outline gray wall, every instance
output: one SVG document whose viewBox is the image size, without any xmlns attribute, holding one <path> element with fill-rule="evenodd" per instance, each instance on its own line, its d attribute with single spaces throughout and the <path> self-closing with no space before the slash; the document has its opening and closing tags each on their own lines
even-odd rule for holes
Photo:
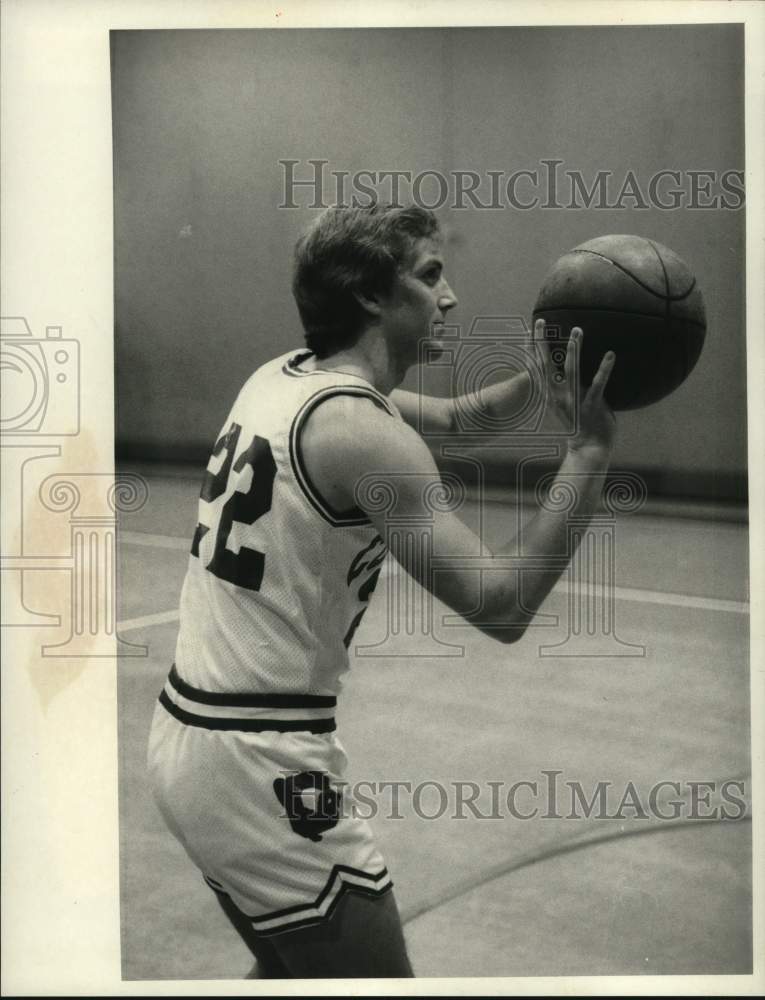
<svg viewBox="0 0 765 1000">
<path fill-rule="evenodd" d="M 303 341 L 289 287 L 292 244 L 313 211 L 281 211 L 281 159 L 326 158 L 335 169 L 533 170 L 542 158 L 558 158 L 590 179 L 603 168 L 622 178 L 630 168 L 644 184 L 656 170 L 743 170 L 743 30 L 736 25 L 679 27 L 474 29 L 446 30 L 116 32 L 112 35 L 115 172 L 117 431 L 119 452 L 174 460 L 204 455 L 244 377 L 261 362 Z M 617 465 L 649 471 L 661 491 L 687 495 L 742 496 L 746 464 L 744 293 L 744 212 L 718 210 L 538 210 L 465 210 L 449 214 L 448 272 L 461 301 L 453 319 L 467 326 L 476 314 L 530 314 L 542 276 L 559 253 L 595 235 L 614 231 L 648 235 L 676 250 L 696 272 L 708 306 L 709 333 L 702 359 L 686 383 L 668 399 L 646 410 L 621 415 Z"/>
</svg>

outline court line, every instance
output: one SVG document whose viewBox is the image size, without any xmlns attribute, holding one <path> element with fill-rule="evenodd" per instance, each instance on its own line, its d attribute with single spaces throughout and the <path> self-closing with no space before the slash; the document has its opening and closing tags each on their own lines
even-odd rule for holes
<svg viewBox="0 0 765 1000">
<path fill-rule="evenodd" d="M 616 599 L 641 603 L 667 605 L 740 614 L 749 614 L 749 603 L 745 602 L 667 592 L 622 587 L 616 586 L 613 590 L 613 594 Z M 552 590 L 558 593 L 569 593 L 571 588 L 566 581 L 560 581 Z"/>
<path fill-rule="evenodd" d="M 123 544 L 144 547 L 168 549 L 188 552 L 190 547 L 188 538 L 130 531 L 118 531 L 118 542 Z M 142 616 L 117 622 L 117 630 L 119 634 L 135 631 L 157 625 L 174 622 L 179 619 L 179 609 L 165 611 Z"/>
<path fill-rule="evenodd" d="M 191 543 L 189 538 L 120 530 L 118 534 L 118 542 L 131 545 L 181 550 L 189 552 Z"/>
<path fill-rule="evenodd" d="M 654 825 L 627 830 L 587 833 L 561 844 L 553 845 L 541 850 L 531 850 L 520 855 L 516 859 L 499 863 L 486 870 L 483 874 L 460 880 L 435 897 L 402 910 L 402 924 L 407 925 L 419 918 L 506 875 L 542 862 L 600 844 L 652 834 L 672 832 L 679 829 L 705 829 L 727 823 L 752 823 L 750 812 L 739 820 L 721 819 L 697 819 L 687 818 L 663 821 Z"/>
<path fill-rule="evenodd" d="M 719 612 L 745 615 L 749 615 L 749 603 L 731 600 L 616 586 L 613 590 L 613 597 L 618 600 Z M 188 539 L 180 537 L 127 531 L 121 531 L 118 536 L 119 542 L 130 545 L 188 551 L 189 545 Z M 122 632 L 130 631 L 178 620 L 178 609 L 119 622 L 117 627 Z M 569 594 L 570 586 L 564 581 L 560 581 L 553 589 L 554 593 Z M 399 572 L 400 568 L 394 563 L 387 560 L 383 567 L 383 573 Z"/>
<path fill-rule="evenodd" d="M 125 620 L 117 623 L 117 630 L 120 634 L 145 628 L 155 625 L 164 624 L 179 620 L 179 609 L 176 609 Z"/>
</svg>

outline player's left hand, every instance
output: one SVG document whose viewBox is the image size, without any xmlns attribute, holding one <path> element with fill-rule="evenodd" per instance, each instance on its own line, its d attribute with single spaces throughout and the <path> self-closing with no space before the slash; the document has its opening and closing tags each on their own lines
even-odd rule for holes
<svg viewBox="0 0 765 1000">
<path fill-rule="evenodd" d="M 615 354 L 609 351 L 603 358 L 590 386 L 584 391 L 579 379 L 579 361 L 584 333 L 576 326 L 571 332 L 566 352 L 563 377 L 554 370 L 549 352 L 543 346 L 542 351 L 549 397 L 557 414 L 565 426 L 575 432 L 568 442 L 568 451 L 597 465 L 607 465 L 615 444 L 616 422 L 613 412 L 604 397 L 604 392 L 615 363 Z M 535 339 L 540 343 L 544 343 L 544 320 L 539 319 L 535 328 Z"/>
</svg>

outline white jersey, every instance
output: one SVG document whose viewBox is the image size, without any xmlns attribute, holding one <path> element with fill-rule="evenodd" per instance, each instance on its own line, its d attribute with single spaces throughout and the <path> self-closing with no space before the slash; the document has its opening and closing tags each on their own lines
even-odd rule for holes
<svg viewBox="0 0 765 1000">
<path fill-rule="evenodd" d="M 338 394 L 368 397 L 394 420 L 401 417 L 394 405 L 361 377 L 326 371 L 305 371 L 299 366 L 312 354 L 304 350 L 291 352 L 260 367 L 244 385 L 226 421 L 209 462 L 199 501 L 199 515 L 180 603 L 180 629 L 176 653 L 177 673 L 186 685 L 209 692 L 336 696 L 348 664 L 347 648 L 367 606 L 387 550 L 384 542 L 361 510 L 333 511 L 317 492 L 304 468 L 300 438 L 309 414 L 323 401 Z"/>
</svg>

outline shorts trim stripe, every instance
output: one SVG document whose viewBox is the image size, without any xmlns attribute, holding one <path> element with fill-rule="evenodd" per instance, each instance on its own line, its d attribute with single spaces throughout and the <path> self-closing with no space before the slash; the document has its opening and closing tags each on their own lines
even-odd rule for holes
<svg viewBox="0 0 765 1000">
<path fill-rule="evenodd" d="M 339 864 L 334 866 L 326 884 L 314 903 L 297 905 L 269 913 L 261 917 L 246 917 L 252 923 L 254 932 L 264 936 L 280 933 L 315 924 L 330 918 L 335 908 L 346 891 L 356 891 L 373 897 L 381 896 L 394 886 L 386 868 L 375 874 Z M 205 875 L 206 883 L 215 891 L 227 895 L 220 885 Z"/>
<path fill-rule="evenodd" d="M 309 732 L 317 734 L 335 731 L 336 723 L 334 718 L 296 720 L 229 718 L 198 715 L 182 708 L 172 702 L 164 689 L 159 696 L 159 703 L 180 722 L 186 725 L 210 730 L 252 732 L 274 731 L 279 732 Z"/>
<path fill-rule="evenodd" d="M 264 694 L 208 692 L 194 687 L 180 677 L 174 663 L 168 679 L 177 693 L 190 701 L 212 706 L 252 708 L 336 708 L 337 698 L 333 696 L 294 694 Z"/>
<path fill-rule="evenodd" d="M 178 693 L 168 680 L 164 688 L 166 696 L 178 709 L 183 710 L 194 716 L 219 719 L 232 719 L 258 721 L 268 720 L 283 721 L 315 721 L 330 718 L 334 715 L 334 709 L 320 709 L 304 708 L 300 709 L 231 707 L 216 705 L 201 705 L 184 697 Z"/>
</svg>

